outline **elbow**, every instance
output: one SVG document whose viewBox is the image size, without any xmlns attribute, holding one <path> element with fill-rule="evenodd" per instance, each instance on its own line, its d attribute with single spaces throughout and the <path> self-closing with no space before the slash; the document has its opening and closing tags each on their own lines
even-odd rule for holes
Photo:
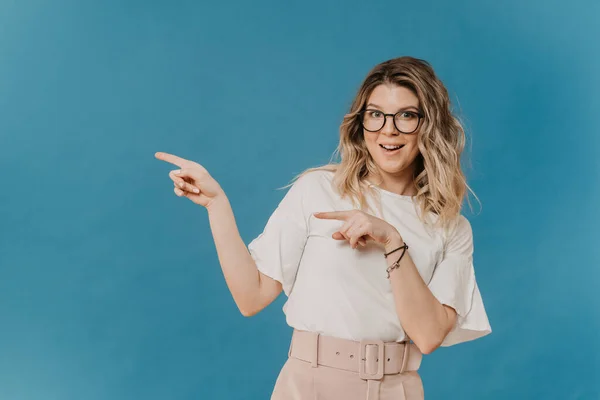
<svg viewBox="0 0 600 400">
<path fill-rule="evenodd" d="M 243 308 L 239 308 L 240 313 L 245 317 L 251 317 L 257 314 L 261 310 Z"/>
<path fill-rule="evenodd" d="M 251 317 L 257 314 L 261 310 L 255 303 L 251 298 L 239 298 L 234 297 L 234 302 L 238 310 L 242 316 L 247 317 Z"/>
<path fill-rule="evenodd" d="M 451 332 L 455 325 L 457 320 L 457 315 L 453 308 L 444 305 L 444 318 L 430 330 L 422 334 L 417 336 L 417 338 L 413 340 L 419 349 L 424 354 L 430 354 L 440 347 L 448 334 Z"/>
<path fill-rule="evenodd" d="M 431 354 L 441 346 L 444 339 L 443 337 L 439 337 L 435 338 L 426 338 L 419 340 L 413 340 L 421 353 L 426 354 Z"/>
<path fill-rule="evenodd" d="M 259 304 L 255 304 L 251 303 L 251 304 L 242 305 L 238 305 L 238 308 L 241 314 L 245 317 L 250 317 L 254 316 L 260 312 L 265 308 Z"/>
<path fill-rule="evenodd" d="M 421 341 L 419 342 L 415 341 L 415 345 L 419 348 L 420 352 L 426 355 L 433 353 L 436 349 L 440 347 L 441 343 L 441 341 L 434 341 L 431 340 L 427 341 Z"/>
<path fill-rule="evenodd" d="M 446 336 L 447 332 L 443 331 L 440 331 L 435 333 L 431 333 L 427 335 L 421 335 L 413 338 L 413 341 L 420 351 L 424 354 L 430 354 L 440 347 L 444 340 Z"/>
</svg>

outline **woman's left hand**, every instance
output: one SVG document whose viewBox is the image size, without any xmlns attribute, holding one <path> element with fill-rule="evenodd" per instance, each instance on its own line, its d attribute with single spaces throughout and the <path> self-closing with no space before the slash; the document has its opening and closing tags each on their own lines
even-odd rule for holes
<svg viewBox="0 0 600 400">
<path fill-rule="evenodd" d="M 357 209 L 344 211 L 318 212 L 313 214 L 316 218 L 325 219 L 335 219 L 345 221 L 344 225 L 331 236 L 338 240 L 348 240 L 354 250 L 359 244 L 365 246 L 367 240 L 371 239 L 379 243 L 386 244 L 395 236 L 399 235 L 397 229 L 385 221 L 381 219 Z"/>
</svg>

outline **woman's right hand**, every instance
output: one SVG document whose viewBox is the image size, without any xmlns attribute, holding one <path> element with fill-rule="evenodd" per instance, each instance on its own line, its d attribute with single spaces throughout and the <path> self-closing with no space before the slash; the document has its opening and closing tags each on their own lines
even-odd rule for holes
<svg viewBox="0 0 600 400">
<path fill-rule="evenodd" d="M 179 167 L 179 170 L 170 171 L 169 176 L 174 181 L 174 191 L 176 195 L 180 197 L 185 196 L 193 202 L 208 208 L 214 200 L 226 196 L 218 182 L 213 178 L 203 166 L 195 162 L 178 157 L 174 155 L 162 152 L 156 152 L 155 157 L 160 160 L 166 161 Z"/>
</svg>

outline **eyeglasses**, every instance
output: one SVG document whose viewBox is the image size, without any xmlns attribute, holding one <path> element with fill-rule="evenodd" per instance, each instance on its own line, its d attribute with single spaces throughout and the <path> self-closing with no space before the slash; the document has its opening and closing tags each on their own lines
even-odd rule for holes
<svg viewBox="0 0 600 400">
<path fill-rule="evenodd" d="M 367 109 L 359 112 L 359 114 L 362 125 L 364 129 L 370 132 L 376 132 L 382 129 L 385 125 L 388 116 L 393 117 L 394 126 L 400 133 L 409 134 L 415 132 L 419 126 L 420 120 L 424 117 L 421 113 L 410 111 L 400 111 L 395 114 L 386 114 L 379 110 L 373 109 Z"/>
</svg>

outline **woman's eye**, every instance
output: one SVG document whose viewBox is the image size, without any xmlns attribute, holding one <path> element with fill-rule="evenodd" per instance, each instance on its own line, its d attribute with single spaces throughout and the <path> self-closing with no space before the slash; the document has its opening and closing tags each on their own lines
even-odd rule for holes
<svg viewBox="0 0 600 400">
<path fill-rule="evenodd" d="M 373 111 L 371 112 L 370 113 L 371 117 L 377 118 L 381 117 L 381 113 L 378 111 Z"/>
</svg>

